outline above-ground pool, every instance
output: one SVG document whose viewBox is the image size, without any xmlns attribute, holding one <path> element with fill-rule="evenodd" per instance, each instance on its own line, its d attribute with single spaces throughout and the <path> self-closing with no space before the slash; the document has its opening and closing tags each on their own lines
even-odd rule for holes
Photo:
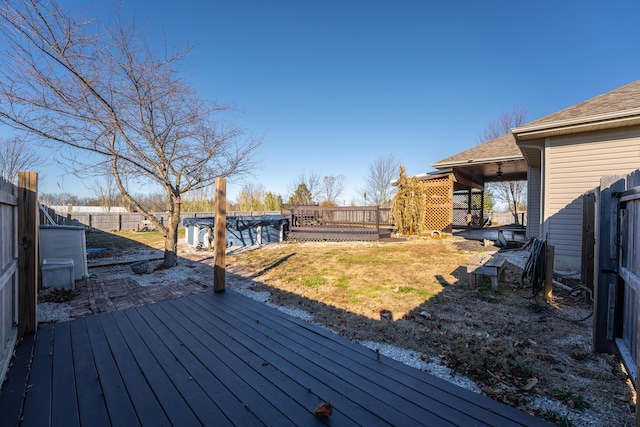
<svg viewBox="0 0 640 427">
<path fill-rule="evenodd" d="M 227 247 L 239 247 L 278 242 L 283 241 L 284 229 L 288 222 L 282 215 L 263 215 L 261 216 L 228 216 L 226 219 L 226 232 Z M 193 218 L 185 218 L 182 225 L 186 228 L 185 239 L 187 244 L 193 246 L 198 246 L 207 247 L 209 243 L 209 237 L 214 235 L 213 231 L 215 219 L 214 217 L 197 217 Z"/>
</svg>

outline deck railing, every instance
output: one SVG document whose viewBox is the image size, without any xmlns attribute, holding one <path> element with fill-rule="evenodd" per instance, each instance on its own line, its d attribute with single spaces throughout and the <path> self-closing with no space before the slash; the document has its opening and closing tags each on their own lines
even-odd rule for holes
<svg viewBox="0 0 640 427">
<path fill-rule="evenodd" d="M 295 206 L 290 208 L 289 215 L 284 215 L 290 219 L 290 228 L 308 228 L 312 227 L 323 228 L 370 228 L 391 227 L 390 208 L 382 208 L 375 206 L 346 207 L 304 206 Z"/>
</svg>

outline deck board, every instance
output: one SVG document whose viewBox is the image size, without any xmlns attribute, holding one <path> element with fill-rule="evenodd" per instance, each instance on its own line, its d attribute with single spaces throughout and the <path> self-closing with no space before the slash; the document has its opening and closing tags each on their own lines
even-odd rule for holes
<svg viewBox="0 0 640 427">
<path fill-rule="evenodd" d="M 53 328 L 44 327 L 38 334 L 34 344 L 33 361 L 31 365 L 30 378 L 35 378 L 27 383 L 27 395 L 30 397 L 24 403 L 24 409 L 22 426 L 43 426 L 50 425 L 51 417 L 52 372 L 53 336 Z"/>
<path fill-rule="evenodd" d="M 92 354 L 92 350 L 84 319 L 80 319 L 69 323 L 71 334 L 73 338 L 71 348 L 73 355 L 73 367 L 75 379 L 79 414 L 78 415 L 81 425 L 106 426 L 110 425 L 106 404 L 102 398 L 102 392 L 98 375 Z M 51 324 L 45 327 L 53 327 Z"/>
<path fill-rule="evenodd" d="M 171 423 L 175 425 L 193 425 L 199 422 L 188 401 L 188 397 L 198 395 L 199 391 L 196 386 L 189 379 L 189 374 L 158 337 L 167 333 L 165 328 L 156 331 L 152 330 L 145 320 L 135 308 L 122 312 L 112 312 L 113 316 L 118 318 L 118 323 L 139 365 L 151 387 L 154 391 Z M 200 404 L 199 399 L 192 403 L 195 407 Z M 200 415 L 205 419 L 207 414 Z"/>
<path fill-rule="evenodd" d="M 8 373 L 11 391 L 0 393 L 0 418 L 9 415 L 14 419 L 22 407 L 23 426 L 112 425 L 336 425 L 525 426 L 550 425 L 541 420 L 383 356 L 378 360 L 375 352 L 319 327 L 300 320 L 229 290 L 222 294 L 201 294 L 41 327 L 35 341 L 24 340 L 17 352 L 22 363 L 33 350 L 31 374 L 19 366 Z M 312 412 L 321 401 L 331 402 L 334 412 L 329 419 L 318 418 Z M 23 403 L 16 395 L 23 385 L 30 385 Z"/>
<path fill-rule="evenodd" d="M 481 396 L 434 377 L 425 375 L 424 379 L 432 379 L 433 381 L 416 381 L 415 370 L 385 358 L 381 358 L 383 362 L 377 360 L 375 352 L 362 346 L 355 346 L 346 339 L 297 319 L 293 321 L 286 314 L 279 312 L 265 316 L 261 309 L 252 304 L 243 305 L 239 311 L 236 303 L 232 306 L 216 305 L 216 311 L 221 310 L 230 318 L 235 317 L 233 323 L 242 322 L 255 330 L 263 332 L 263 339 L 269 336 L 285 348 L 293 349 L 297 356 L 306 357 L 307 361 L 296 361 L 296 366 L 304 366 L 308 371 L 332 384 L 338 384 L 341 390 L 348 390 L 361 406 L 383 411 L 387 420 L 394 424 L 400 422 L 393 417 L 399 415 L 406 424 L 408 416 L 420 422 L 426 418 L 430 420 L 430 425 L 473 425 L 487 417 L 487 412 L 497 409 L 501 406 L 492 400 L 479 399 L 483 406 L 467 405 L 467 399 L 474 399 Z M 529 418 L 516 409 L 509 408 L 515 419 L 521 418 L 525 421 Z M 405 367 L 410 375 L 398 372 L 399 368 Z M 464 413 L 456 410 L 462 406 L 469 406 Z M 420 400 L 429 401 L 428 411 Z M 381 402 L 375 396 L 384 396 L 387 401 Z M 249 313 L 259 316 L 255 321 Z M 459 397 L 462 392 L 466 394 L 464 398 Z M 291 330 L 289 334 L 283 333 L 287 329 Z M 238 304 L 248 302 L 242 299 Z M 357 384 L 359 388 L 354 388 L 352 384 Z"/>
<path fill-rule="evenodd" d="M 100 316 L 99 320 L 112 353 L 118 362 L 117 366 L 134 409 L 142 425 L 167 425 L 166 416 L 162 407 L 155 396 L 153 391 L 149 386 L 123 335 L 117 325 L 113 316 Z"/>
<path fill-rule="evenodd" d="M 12 362 L 10 369 L 13 374 L 6 377 L 2 389 L 0 396 L 0 417 L 9 425 L 18 425 L 21 415 L 22 406 L 26 385 L 26 379 L 28 378 L 33 349 L 35 335 L 29 335 L 17 347 L 15 351 L 15 357 Z"/>
<path fill-rule="evenodd" d="M 66 396 L 76 396 L 77 394 L 74 378 L 73 365 L 73 355 L 71 349 L 71 337 L 70 322 L 65 322 L 57 325 L 55 333 L 53 365 L 53 383 L 52 388 L 60 391 L 52 395 L 51 422 L 54 425 L 65 425 L 71 427 L 80 425 L 78 407 L 76 399 L 70 399 Z M 65 351 L 58 351 L 63 348 Z"/>
<path fill-rule="evenodd" d="M 269 319 L 261 316 L 257 323 L 249 310 L 229 310 L 219 306 L 217 308 L 246 336 L 251 337 L 255 342 L 250 344 L 252 348 L 260 341 L 268 341 L 270 347 L 312 376 L 311 383 L 300 384 L 299 388 L 314 390 L 319 382 L 334 389 L 335 398 L 343 400 L 346 396 L 358 403 L 350 409 L 350 414 L 356 422 L 368 417 L 374 425 L 385 421 L 391 424 L 419 423 L 424 417 L 431 417 L 433 425 L 439 424 L 434 414 L 416 408 L 409 408 L 412 404 L 403 401 L 396 396 L 383 391 L 384 386 L 377 383 L 381 378 L 374 375 L 375 381 L 365 378 L 360 381 L 353 381 L 355 376 L 343 364 L 344 360 L 340 352 L 342 347 L 331 341 L 325 348 L 325 343 L 314 340 L 307 341 L 302 337 L 284 328 L 276 332 L 280 325 L 270 323 Z M 368 412 L 369 407 L 385 413 L 385 420 Z M 320 395 L 318 399 L 326 401 L 332 400 L 333 404 L 339 407 L 331 398 Z M 386 396 L 385 401 L 376 396 Z M 331 357 L 326 357 L 326 353 L 330 353 Z M 354 363 L 347 360 L 347 364 Z M 416 414 L 416 409 L 421 413 Z"/>
</svg>

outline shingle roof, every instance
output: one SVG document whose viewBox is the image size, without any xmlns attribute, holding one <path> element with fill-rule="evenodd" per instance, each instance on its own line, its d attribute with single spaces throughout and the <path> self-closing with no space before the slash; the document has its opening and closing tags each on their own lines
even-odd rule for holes
<svg viewBox="0 0 640 427">
<path fill-rule="evenodd" d="M 640 108 L 640 80 L 639 80 L 626 85 L 557 112 L 528 123 L 522 126 L 526 128 L 548 124 L 568 120 L 588 119 L 597 116 L 619 113 Z"/>
<path fill-rule="evenodd" d="M 435 168 L 443 168 L 455 163 L 466 161 L 472 161 L 476 163 L 495 161 L 496 158 L 502 158 L 506 156 L 517 156 L 522 157 L 522 153 L 516 143 L 513 134 L 509 133 L 501 136 L 492 140 L 475 146 L 469 149 L 432 164 L 431 166 Z"/>
</svg>

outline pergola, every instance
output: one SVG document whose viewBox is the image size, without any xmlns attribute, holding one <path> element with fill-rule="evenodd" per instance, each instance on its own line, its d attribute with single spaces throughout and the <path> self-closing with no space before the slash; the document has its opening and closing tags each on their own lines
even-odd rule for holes
<svg viewBox="0 0 640 427">
<path fill-rule="evenodd" d="M 513 135 L 509 133 L 432 164 L 437 171 L 416 176 L 420 180 L 424 182 L 426 193 L 426 210 L 425 214 L 427 229 L 450 232 L 453 227 L 470 226 L 480 228 L 484 225 L 484 191 L 485 183 L 522 180 L 527 180 L 527 165 L 523 155 L 516 143 Z"/>
</svg>

